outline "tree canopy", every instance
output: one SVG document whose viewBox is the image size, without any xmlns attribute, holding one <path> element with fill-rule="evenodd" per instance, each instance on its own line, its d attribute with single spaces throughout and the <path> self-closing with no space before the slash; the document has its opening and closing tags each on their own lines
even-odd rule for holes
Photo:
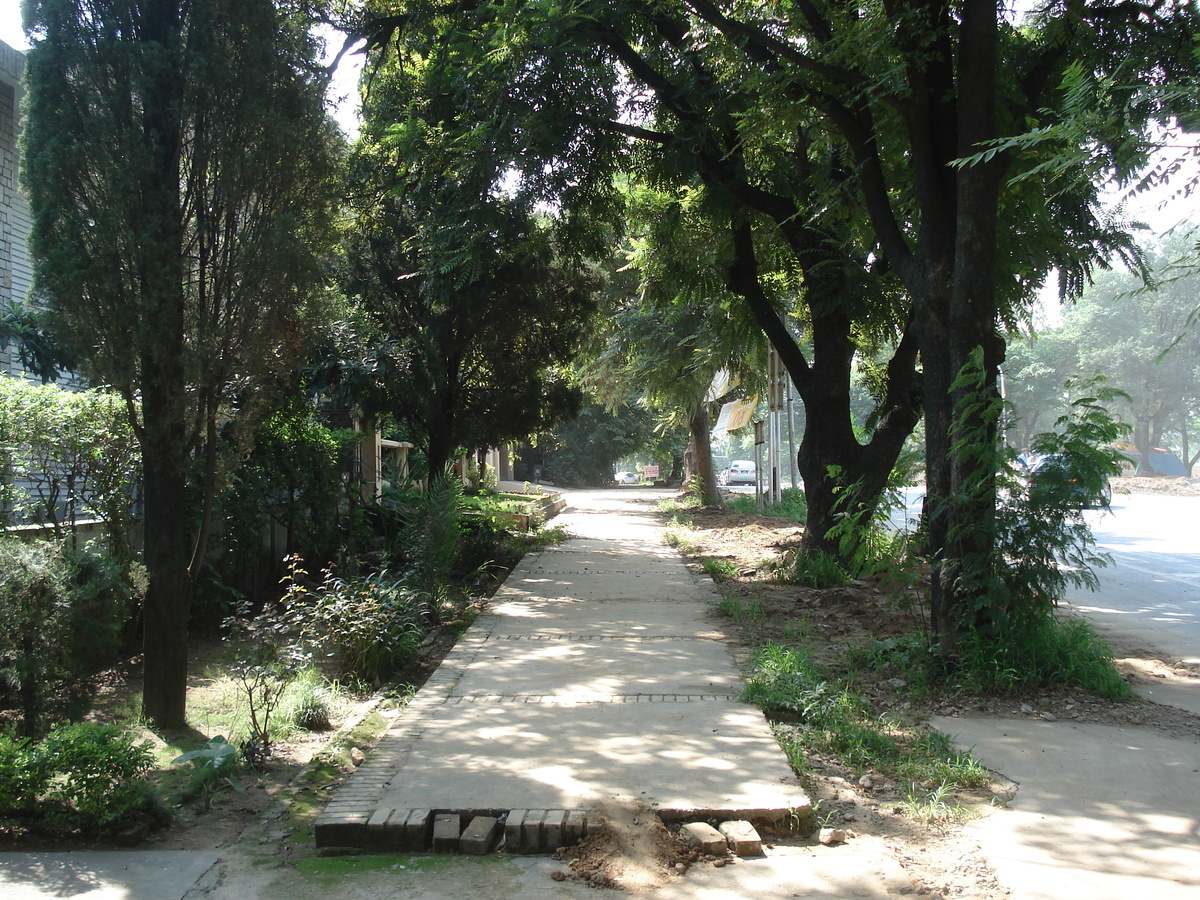
<svg viewBox="0 0 1200 900">
<path fill-rule="evenodd" d="M 1000 327 L 1020 319 L 1048 271 L 1057 266 L 1074 288 L 1111 252 L 1133 252 L 1127 234 L 1096 205 L 1098 179 L 1067 179 L 1048 191 L 1029 176 L 1055 147 L 998 145 L 1001 138 L 1072 117 L 1072 73 L 1107 77 L 1121 60 L 1145 60 L 1139 79 L 1104 108 L 1117 124 L 1105 133 L 1114 139 L 1175 111 L 1156 89 L 1194 66 L 1195 10 L 1186 5 L 1048 2 L 1021 28 L 992 0 L 890 3 L 586 2 L 565 6 L 499 0 L 460 6 L 420 2 L 368 4 L 361 29 L 374 53 L 427 60 L 464 78 L 444 94 L 475 123 L 462 158 L 488 153 L 523 172 L 518 142 L 559 141 L 551 178 L 529 173 L 539 189 L 570 186 L 582 152 L 601 174 L 618 165 L 659 187 L 703 189 L 710 221 L 723 230 L 723 276 L 777 348 L 809 412 L 799 462 L 816 522 L 838 492 L 854 485 L 860 506 L 869 510 L 919 412 L 924 411 L 933 625 L 948 653 L 959 629 L 984 622 L 997 558 L 993 536 L 995 493 L 970 442 L 994 440 L 996 423 L 983 420 L 958 375 L 982 349 L 982 389 L 993 394 L 1005 346 Z M 848 397 L 854 356 L 885 347 L 892 351 L 877 380 L 879 410 L 865 441 L 854 430 Z M 812 352 L 804 353 L 779 318 L 798 301 L 810 328 Z M 1113 152 L 1122 174 L 1134 171 L 1143 156 Z M 823 535 L 810 518 L 809 538 L 819 550 Z M 510 104 L 497 99 L 501 87 L 520 99 Z M 555 200 L 572 209 L 569 190 Z"/>
</svg>

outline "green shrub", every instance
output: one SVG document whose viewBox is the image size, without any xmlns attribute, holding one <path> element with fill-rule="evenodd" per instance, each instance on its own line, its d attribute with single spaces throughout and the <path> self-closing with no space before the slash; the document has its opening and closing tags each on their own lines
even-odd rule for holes
<svg viewBox="0 0 1200 900">
<path fill-rule="evenodd" d="M 799 552 L 794 552 L 789 559 L 777 568 L 775 578 L 780 581 L 812 588 L 822 589 L 844 585 L 850 581 L 850 576 L 834 556 L 818 549 L 815 556 L 809 557 Z"/>
<path fill-rule="evenodd" d="M 325 731 L 331 729 L 335 702 L 334 690 L 329 683 L 315 668 L 309 667 L 299 672 L 293 680 L 284 696 L 281 710 L 281 718 L 293 727 L 309 731 Z"/>
<path fill-rule="evenodd" d="M 320 584 L 311 589 L 303 582 L 306 575 L 298 558 L 291 557 L 286 578 L 286 619 L 297 632 L 300 642 L 314 651 L 336 658 L 339 675 L 368 682 L 378 682 L 413 654 L 423 634 L 423 624 L 429 608 L 428 598 L 385 570 L 368 576 L 342 579 L 327 568 Z"/>
<path fill-rule="evenodd" d="M 89 837 L 103 837 L 147 816 L 162 819 L 162 806 L 145 777 L 154 761 L 148 744 L 136 742 L 118 726 L 80 723 L 57 726 L 39 743 L 0 733 L 0 821 L 35 831 L 59 835 L 77 834 Z"/>
<path fill-rule="evenodd" d="M 28 544 L 0 537 L 0 689 L 21 711 L 23 732 L 32 737 L 40 733 L 46 721 L 77 716 L 85 709 L 91 694 L 91 676 L 116 659 L 134 593 L 120 566 L 92 551 L 73 553 L 50 541 Z"/>
<path fill-rule="evenodd" d="M 452 476 L 432 479 L 425 493 L 399 508 L 402 526 L 396 551 L 403 562 L 403 579 L 411 588 L 427 596 L 426 609 L 436 623 L 441 621 L 443 605 L 448 601 L 451 579 L 459 559 L 462 537 L 461 511 L 463 506 L 462 484 Z"/>
</svg>

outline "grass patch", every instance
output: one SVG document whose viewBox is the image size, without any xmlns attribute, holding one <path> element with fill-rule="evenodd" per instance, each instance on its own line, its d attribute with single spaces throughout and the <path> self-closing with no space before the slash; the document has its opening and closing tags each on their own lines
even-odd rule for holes
<svg viewBox="0 0 1200 900">
<path fill-rule="evenodd" d="M 1087 622 L 1079 618 L 1046 618 L 1024 627 L 1004 629 L 991 636 L 972 631 L 960 638 L 958 665 L 948 673 L 947 680 L 953 685 L 974 693 L 1014 693 L 1025 689 L 1052 684 L 1076 686 L 1108 699 L 1120 701 L 1133 701 L 1137 695 L 1115 668 L 1111 646 L 1099 636 Z"/>
<path fill-rule="evenodd" d="M 990 783 L 990 774 L 967 754 L 958 752 L 945 735 L 935 736 L 898 723 L 873 717 L 867 704 L 844 682 L 825 676 L 802 649 L 769 643 L 758 650 L 743 697 L 777 720 L 776 735 L 794 768 L 801 773 L 807 769 L 806 756 L 814 751 L 831 755 L 856 773 L 872 770 L 931 789 L 943 783 L 949 789 L 984 787 Z"/>
<path fill-rule="evenodd" d="M 765 613 L 762 602 L 756 597 L 743 597 L 731 594 L 725 594 L 712 606 L 717 613 L 731 619 L 740 626 L 752 626 L 762 622 L 765 618 Z"/>
<path fill-rule="evenodd" d="M 787 488 L 782 490 L 780 503 L 776 505 L 765 505 L 760 509 L 757 505 L 755 496 L 747 494 L 737 494 L 727 499 L 726 506 L 730 512 L 742 515 L 754 514 L 800 522 L 805 521 L 807 514 L 807 506 L 804 492 L 798 488 Z"/>
<path fill-rule="evenodd" d="M 1047 618 L 1025 626 L 1004 629 L 988 635 L 973 630 L 959 637 L 956 657 L 948 660 L 934 653 L 927 638 L 915 634 L 901 640 L 883 641 L 851 652 L 855 665 L 904 677 L 913 692 L 926 692 L 936 683 L 967 693 L 983 695 L 1005 695 L 1053 685 L 1077 687 L 1104 698 L 1121 702 L 1135 700 L 1137 695 L 1116 669 L 1110 645 L 1096 634 L 1090 624 L 1079 618 Z"/>
<path fill-rule="evenodd" d="M 851 580 L 849 575 L 836 559 L 823 551 L 819 551 L 815 557 L 808 557 L 796 551 L 787 562 L 776 568 L 774 581 L 818 589 L 834 587 L 846 584 Z"/>
<path fill-rule="evenodd" d="M 739 573 L 740 569 L 734 562 L 728 559 L 722 559 L 710 557 L 700 557 L 701 568 L 704 573 L 715 579 L 728 579 L 735 578 Z"/>
</svg>

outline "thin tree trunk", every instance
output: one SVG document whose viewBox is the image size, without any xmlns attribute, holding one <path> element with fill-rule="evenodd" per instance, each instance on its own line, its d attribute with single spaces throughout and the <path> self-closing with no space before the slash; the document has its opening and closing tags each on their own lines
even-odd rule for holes
<svg viewBox="0 0 1200 900">
<path fill-rule="evenodd" d="M 701 400 L 697 405 L 689 424 L 694 450 L 693 458 L 694 470 L 693 476 L 701 480 L 703 503 L 707 505 L 719 505 L 721 501 L 715 475 L 711 447 L 710 421 L 706 402 Z"/>
</svg>

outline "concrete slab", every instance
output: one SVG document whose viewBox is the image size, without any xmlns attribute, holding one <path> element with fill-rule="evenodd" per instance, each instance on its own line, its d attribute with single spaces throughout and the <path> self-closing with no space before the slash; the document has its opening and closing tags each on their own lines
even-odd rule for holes
<svg viewBox="0 0 1200 900">
<path fill-rule="evenodd" d="M 668 573 L 607 573 L 600 571 L 583 573 L 562 567 L 537 573 L 525 572 L 511 574 L 505 583 L 505 600 L 527 598 L 550 599 L 566 598 L 588 601 L 623 600 L 684 601 L 701 599 L 695 578 L 685 568 L 674 568 Z"/>
<path fill-rule="evenodd" d="M 657 521 L 616 507 L 564 514 L 559 520 L 587 537 L 526 558 L 517 568 L 367 761 L 341 790 L 317 823 L 318 844 L 358 843 L 371 847 L 370 836 L 358 837 L 383 810 L 427 809 L 482 814 L 521 810 L 580 811 L 611 801 L 647 803 L 666 816 L 722 814 L 724 818 L 768 819 L 808 807 L 808 800 L 759 709 L 738 701 L 742 683 L 721 633 L 710 618 L 709 603 L 718 596 L 710 580 L 695 576 L 663 542 Z"/>
<path fill-rule="evenodd" d="M 58 853 L 0 853 L 0 896 L 7 900 L 41 900 L 45 898 L 83 898 L 87 900 L 180 900 L 217 861 L 218 853 L 208 851 L 88 851 Z"/>
<path fill-rule="evenodd" d="M 543 600 L 531 598 L 505 602 L 489 609 L 477 622 L 492 638 L 549 639 L 564 635 L 589 635 L 599 637 L 656 637 L 662 639 L 685 636 L 721 640 L 725 636 L 720 624 L 713 619 L 705 606 L 692 600 L 678 601 L 661 600 L 651 603 L 589 603 L 567 600 Z"/>
<path fill-rule="evenodd" d="M 984 763 L 1019 785 L 1009 807 L 969 825 L 1002 884 L 1023 900 L 1091 900 L 1102 897 L 1153 897 L 1157 900 L 1180 900 L 1200 896 L 1200 741 L 1193 738 L 1171 738 L 1141 729 L 1030 720 L 933 719 L 934 727 L 954 736 Z"/>
<path fill-rule="evenodd" d="M 678 635 L 632 638 L 610 638 L 582 633 L 550 640 L 528 639 L 491 640 L 460 680 L 455 693 L 464 696 L 499 695 L 521 695 L 534 698 L 563 697 L 627 696 L 633 694 L 716 694 L 736 696 L 742 689 L 742 680 L 732 668 L 725 645 L 716 641 L 686 638 Z"/>
<path fill-rule="evenodd" d="M 665 814 L 669 811 L 735 811 L 803 807 L 805 796 L 758 709 L 719 697 L 670 699 L 659 695 L 600 703 L 536 703 L 520 698 L 483 703 L 449 704 L 424 722 L 397 762 L 396 776 L 378 801 L 382 806 L 469 810 L 526 808 L 587 809 L 605 801 L 645 802 Z"/>
</svg>

